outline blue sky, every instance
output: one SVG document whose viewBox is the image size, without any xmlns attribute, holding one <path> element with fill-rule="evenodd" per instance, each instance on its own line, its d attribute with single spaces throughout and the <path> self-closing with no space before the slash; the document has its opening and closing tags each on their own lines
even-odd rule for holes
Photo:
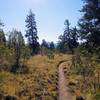
<svg viewBox="0 0 100 100">
<path fill-rule="evenodd" d="M 64 23 L 65 19 L 69 19 L 69 20 L 72 25 L 73 26 L 77 25 L 77 22 L 80 17 L 81 17 L 81 13 L 79 11 L 82 7 L 82 0 L 0 0 L 0 17 L 4 24 L 5 24 L 4 29 L 4 30 L 6 33 L 14 28 L 15 28 L 22 32 L 24 36 L 25 32 L 25 19 L 27 14 L 28 14 L 30 8 L 35 13 L 36 17 L 38 32 L 39 40 L 41 43 L 42 39 L 45 39 L 47 41 L 52 41 L 57 42 L 58 40 L 59 34 L 60 36 L 63 32 L 64 28 Z"/>
</svg>

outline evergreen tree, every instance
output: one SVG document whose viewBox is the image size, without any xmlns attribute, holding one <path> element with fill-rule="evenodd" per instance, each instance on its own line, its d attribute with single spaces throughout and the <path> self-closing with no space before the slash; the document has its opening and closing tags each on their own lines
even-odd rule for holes
<svg viewBox="0 0 100 100">
<path fill-rule="evenodd" d="M 0 44 L 6 44 L 6 40 L 4 32 L 2 28 L 1 27 L 3 27 L 4 26 L 2 22 L 0 20 L 0 40 Z"/>
<path fill-rule="evenodd" d="M 43 39 L 41 45 L 42 48 L 49 48 L 49 46 L 48 42 L 45 42 L 47 41 Z"/>
<path fill-rule="evenodd" d="M 50 42 L 50 47 L 49 45 L 50 50 L 54 50 L 55 49 L 55 45 L 54 42 Z"/>
<path fill-rule="evenodd" d="M 6 40 L 5 35 L 3 31 L 4 30 L 0 30 L 0 44 L 4 44 L 5 45 L 6 44 Z"/>
<path fill-rule="evenodd" d="M 7 52 L 6 48 L 7 50 L 6 45 L 6 38 L 4 32 L 2 28 L 4 26 L 2 22 L 0 20 L 0 63 L 3 67 L 3 62 L 7 55 L 7 54 L 6 50 Z M 1 65 L 0 68 L 1 70 Z"/>
<path fill-rule="evenodd" d="M 83 11 L 83 15 L 81 19 L 79 20 L 80 34 L 81 39 L 86 41 L 86 48 L 87 48 L 89 52 L 94 52 L 92 51 L 99 47 L 100 50 L 100 41 L 99 43 L 100 39 L 100 0 L 82 0 L 84 1 L 84 5 L 81 11 L 82 13 Z"/>
<path fill-rule="evenodd" d="M 28 39 L 29 44 L 32 51 L 31 53 L 33 54 L 37 54 L 39 49 L 39 44 L 37 40 L 38 40 L 37 32 L 37 28 L 35 18 L 35 13 L 34 15 L 31 9 L 28 16 L 27 14 L 27 16 L 25 22 L 26 22 L 26 26 L 27 30 L 26 31 L 26 35 L 25 35 Z"/>
<path fill-rule="evenodd" d="M 0 27 L 1 27 L 5 26 L 4 25 L 0 19 Z M 1 29 L 2 28 L 0 28 L 0 29 Z"/>
<path fill-rule="evenodd" d="M 69 21 L 67 20 L 65 20 L 64 25 L 65 25 L 65 29 L 63 35 L 62 34 L 59 38 L 58 47 L 57 47 L 60 51 L 64 53 L 68 51 L 68 42 L 70 31 L 69 27 L 70 25 Z"/>
<path fill-rule="evenodd" d="M 68 20 L 65 20 L 65 24 L 64 22 L 65 26 L 64 34 L 59 37 L 60 40 L 58 44 L 58 48 L 61 52 L 65 53 L 68 52 L 72 52 L 73 54 L 73 49 L 77 47 L 78 45 L 78 41 L 77 43 L 78 38 L 77 34 L 78 36 L 78 32 L 76 28 L 71 29 L 70 26 L 70 24 Z"/>
<path fill-rule="evenodd" d="M 70 46 L 71 51 L 72 50 L 78 46 L 79 45 L 78 42 L 79 33 L 76 27 L 75 27 L 71 29 L 70 35 L 70 39 L 68 40 L 70 40 L 69 44 Z"/>
</svg>

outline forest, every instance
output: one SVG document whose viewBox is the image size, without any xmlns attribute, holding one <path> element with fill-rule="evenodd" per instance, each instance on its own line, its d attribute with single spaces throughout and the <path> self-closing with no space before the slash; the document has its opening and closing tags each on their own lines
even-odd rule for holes
<svg viewBox="0 0 100 100">
<path fill-rule="evenodd" d="M 22 32 L 16 29 L 12 29 L 10 32 L 6 33 L 3 28 L 6 23 L 3 23 L 3 20 L 0 20 L 0 100 L 95 100 L 100 100 L 100 0 L 82 0 L 83 4 L 82 10 L 80 7 L 80 14 L 82 15 L 80 19 L 78 20 L 77 25 L 73 27 L 70 22 L 69 19 L 65 19 L 64 24 L 64 30 L 58 38 L 58 42 L 54 44 L 54 41 L 45 41 L 45 36 L 41 43 L 38 42 L 39 38 L 38 33 L 37 24 L 34 12 L 30 9 L 27 15 L 25 20 L 26 26 L 25 37 Z M 65 85 L 70 91 L 69 93 L 67 89 L 67 93 L 73 98 L 71 99 L 67 96 L 64 97 L 61 93 L 65 95 L 64 91 Z M 61 86 L 62 83 L 62 87 Z"/>
</svg>

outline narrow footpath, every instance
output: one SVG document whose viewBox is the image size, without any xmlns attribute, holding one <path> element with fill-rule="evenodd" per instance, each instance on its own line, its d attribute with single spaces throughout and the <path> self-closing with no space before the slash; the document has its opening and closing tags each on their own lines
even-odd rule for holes
<svg viewBox="0 0 100 100">
<path fill-rule="evenodd" d="M 76 98 L 73 99 L 73 94 L 72 96 L 71 89 L 70 88 L 66 86 L 65 78 L 63 68 L 63 63 L 61 63 L 58 68 L 58 78 L 59 76 L 58 81 L 58 97 L 59 95 L 58 100 L 76 100 L 74 99 Z"/>
</svg>

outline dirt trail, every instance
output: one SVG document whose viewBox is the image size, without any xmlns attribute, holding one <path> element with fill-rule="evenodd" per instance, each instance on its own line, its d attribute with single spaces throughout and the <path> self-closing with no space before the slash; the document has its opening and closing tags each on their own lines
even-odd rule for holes
<svg viewBox="0 0 100 100">
<path fill-rule="evenodd" d="M 75 100 L 75 99 L 72 94 L 71 91 L 71 89 L 70 88 L 66 86 L 65 78 L 63 68 L 63 64 L 62 62 L 59 66 L 58 71 L 58 77 L 59 75 L 58 84 L 58 89 L 59 87 L 58 93 L 59 95 L 58 100 Z"/>
</svg>

